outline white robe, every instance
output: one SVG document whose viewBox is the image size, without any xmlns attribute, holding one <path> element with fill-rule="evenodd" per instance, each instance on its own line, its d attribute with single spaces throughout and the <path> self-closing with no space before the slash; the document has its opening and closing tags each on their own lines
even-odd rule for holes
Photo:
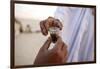
<svg viewBox="0 0 100 69">
<path fill-rule="evenodd" d="M 59 7 L 55 13 L 55 18 L 60 19 L 61 23 L 62 21 L 63 27 L 61 35 L 63 40 L 68 46 L 68 58 L 67 62 L 75 62 L 90 61 L 94 61 L 94 17 L 92 13 L 92 10 L 89 8 L 73 7 Z"/>
</svg>

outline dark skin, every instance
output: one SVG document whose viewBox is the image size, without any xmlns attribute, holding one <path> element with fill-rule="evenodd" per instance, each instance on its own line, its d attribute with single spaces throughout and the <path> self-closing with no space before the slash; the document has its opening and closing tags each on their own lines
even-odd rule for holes
<svg viewBox="0 0 100 69">
<path fill-rule="evenodd" d="M 67 45 L 62 41 L 61 37 L 57 35 L 57 40 L 54 47 L 52 49 L 48 50 L 49 47 L 52 42 L 52 39 L 53 38 L 49 37 L 42 47 L 40 49 L 37 56 L 36 57 L 34 64 L 35 65 L 46 65 L 57 64 L 61 64 L 66 63 L 67 57 Z M 47 34 L 48 36 L 48 29 L 51 27 L 57 27 L 61 30 L 62 30 L 62 26 L 63 27 L 60 21 L 59 20 L 52 17 L 48 17 L 48 18 L 40 22 L 40 26 L 42 34 L 46 36 Z"/>
<path fill-rule="evenodd" d="M 66 63 L 67 55 L 67 49 L 66 51 L 67 47 L 66 44 L 62 41 L 60 37 L 58 39 L 55 45 L 52 49 L 48 50 L 49 47 L 51 43 L 52 42 L 50 37 L 49 37 L 42 47 L 40 49 L 37 56 L 36 57 L 34 64 L 35 65 L 44 65 L 57 64 L 61 64 Z"/>
<path fill-rule="evenodd" d="M 58 27 L 61 31 L 63 26 L 59 19 L 56 19 L 52 17 L 48 17 L 48 18 L 40 22 L 40 26 L 42 34 L 46 36 L 47 34 L 48 36 L 48 29 L 51 27 Z"/>
</svg>

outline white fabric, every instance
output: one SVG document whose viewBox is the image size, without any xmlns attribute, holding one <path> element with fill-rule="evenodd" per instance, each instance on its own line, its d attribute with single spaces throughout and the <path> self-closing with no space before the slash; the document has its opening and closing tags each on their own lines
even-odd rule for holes
<svg viewBox="0 0 100 69">
<path fill-rule="evenodd" d="M 68 46 L 68 58 L 67 62 L 73 62 L 88 61 L 93 61 L 94 59 L 94 17 L 92 13 L 92 10 L 89 8 L 73 7 L 59 7 L 55 13 L 55 18 L 60 19 L 61 23 L 62 21 L 63 27 L 62 33 L 61 35 L 63 40 Z"/>
</svg>

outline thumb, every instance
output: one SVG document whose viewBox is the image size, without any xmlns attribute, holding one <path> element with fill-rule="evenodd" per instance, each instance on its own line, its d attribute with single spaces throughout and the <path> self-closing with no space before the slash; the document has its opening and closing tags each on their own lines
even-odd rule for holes
<svg viewBox="0 0 100 69">
<path fill-rule="evenodd" d="M 56 43 L 56 46 L 55 47 L 59 49 L 62 49 L 62 47 L 64 44 L 64 43 L 61 38 L 62 37 L 59 37 Z"/>
<path fill-rule="evenodd" d="M 42 47 L 43 50 L 47 50 L 49 47 L 51 43 L 51 37 L 49 37 L 46 41 Z"/>
</svg>

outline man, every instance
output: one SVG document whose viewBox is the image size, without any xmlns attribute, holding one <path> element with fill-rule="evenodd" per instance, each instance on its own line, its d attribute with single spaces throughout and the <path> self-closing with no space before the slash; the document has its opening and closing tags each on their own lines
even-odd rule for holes
<svg viewBox="0 0 100 69">
<path fill-rule="evenodd" d="M 94 61 L 94 22 L 93 9 L 89 8 L 73 7 L 59 7 L 55 14 L 55 17 L 51 19 L 53 19 L 53 22 L 46 22 L 46 20 L 42 21 L 40 24 L 41 30 L 43 34 L 43 35 L 47 35 L 48 34 L 47 30 L 48 32 L 48 27 L 56 25 L 58 27 L 62 30 L 61 37 L 62 38 L 61 42 L 65 44 L 64 45 L 68 46 L 67 47 L 66 52 L 67 57 L 66 58 L 66 63 L 73 62 L 79 62 L 90 61 Z M 58 45 L 57 43 L 56 45 L 56 46 L 53 47 L 58 47 L 57 45 Z M 60 64 L 61 62 L 59 61 L 58 63 Z M 52 24 L 52 23 L 56 23 L 57 24 Z M 63 29 L 62 28 L 62 24 L 63 25 Z M 56 59 L 59 57 L 54 58 Z M 42 57 L 41 60 L 43 60 Z M 65 59 L 64 57 L 63 59 Z M 53 58 L 52 60 L 54 60 Z M 42 64 L 41 62 L 40 64 Z M 37 63 L 38 65 L 38 62 Z M 48 62 L 47 63 L 48 65 Z"/>
</svg>

